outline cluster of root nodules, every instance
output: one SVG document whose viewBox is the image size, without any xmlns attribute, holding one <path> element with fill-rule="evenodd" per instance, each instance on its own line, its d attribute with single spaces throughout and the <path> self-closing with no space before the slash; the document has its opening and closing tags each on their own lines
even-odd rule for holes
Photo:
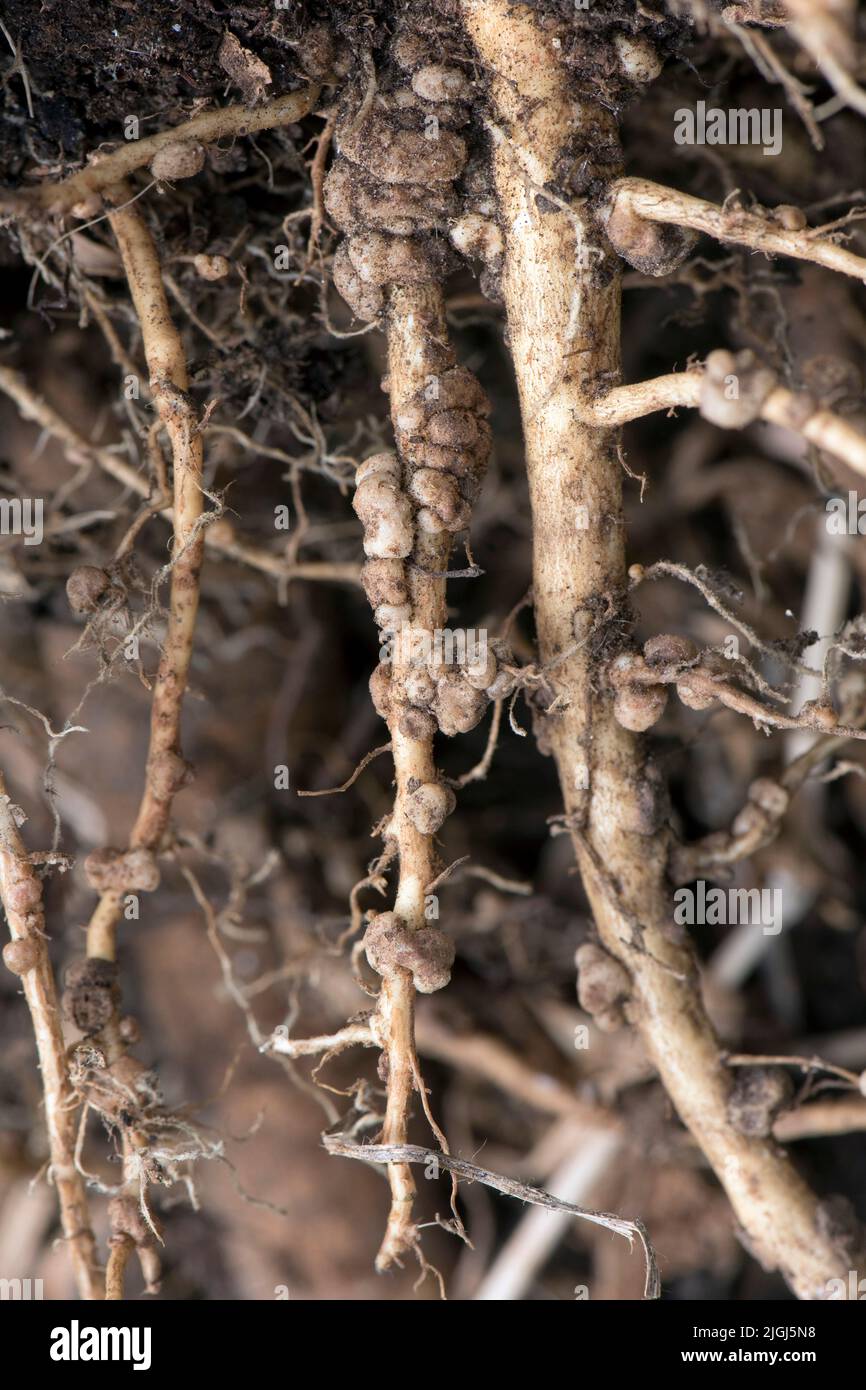
<svg viewBox="0 0 866 1390">
<path fill-rule="evenodd" d="M 334 258 L 334 284 L 358 317 L 373 321 L 385 312 L 390 287 L 438 284 L 456 262 L 455 252 L 441 234 L 447 231 L 454 246 L 496 268 L 501 258 L 502 240 L 476 173 L 468 164 L 468 144 L 457 132 L 468 123 L 472 83 L 459 66 L 430 61 L 430 39 L 414 22 L 403 25 L 390 46 L 391 63 L 384 74 L 365 70 L 346 91 L 336 128 L 337 154 L 325 184 L 325 204 L 332 219 L 346 235 Z M 381 632 L 416 648 L 402 663 L 413 667 L 395 689 L 390 661 L 381 663 L 370 683 L 377 711 L 411 738 L 430 738 L 437 729 L 449 735 L 471 730 L 481 718 L 490 699 L 510 693 L 509 677 L 499 667 L 511 654 L 490 652 L 480 661 L 451 661 L 422 633 L 411 633 L 414 585 L 442 574 L 425 568 L 420 556 L 447 553 L 447 538 L 466 530 L 490 454 L 489 402 L 473 373 L 456 363 L 450 346 L 427 339 L 426 349 L 437 362 L 423 389 L 399 406 L 395 426 L 397 451 L 377 453 L 357 468 L 354 508 L 364 527 L 364 587 Z M 446 546 L 435 551 L 437 536 Z"/>
<path fill-rule="evenodd" d="M 412 928 L 393 912 L 379 913 L 371 920 L 364 937 L 364 948 L 371 967 L 384 978 L 398 970 L 406 970 L 412 974 L 414 987 L 419 993 L 430 994 L 444 987 L 449 983 L 455 956 L 455 944 L 434 924 L 419 928 Z"/>
<path fill-rule="evenodd" d="M 465 530 L 491 454 L 490 403 L 473 373 L 459 364 L 438 330 L 415 314 L 429 370 L 421 387 L 408 397 L 398 383 L 385 380 L 384 388 L 395 393 L 392 413 L 397 449 L 374 454 L 357 468 L 354 509 L 363 524 L 363 584 L 386 650 L 369 683 L 376 708 L 396 735 L 426 743 L 438 731 L 450 736 L 473 729 L 492 700 L 510 694 L 515 680 L 505 667 L 513 659 L 505 646 L 471 650 L 430 629 L 431 595 L 442 591 L 452 539 Z M 410 287 L 437 287 L 458 262 L 458 253 L 480 258 L 493 275 L 501 262 L 502 240 L 483 179 L 469 165 L 468 145 L 460 131 L 469 124 L 472 81 L 457 64 L 430 62 L 431 44 L 417 17 L 405 20 L 392 41 L 384 72 L 364 68 L 345 92 L 336 126 L 337 155 L 323 189 L 327 212 L 345 236 L 333 259 L 334 284 L 355 314 L 368 322 L 387 315 L 392 292 Z M 455 948 L 437 927 L 405 922 L 393 912 L 373 918 L 364 940 L 369 963 L 381 976 L 408 970 L 419 993 L 431 993 L 448 983 Z M 383 827 L 386 841 L 399 838 L 397 818 L 425 837 L 435 835 L 455 806 L 454 793 L 443 781 L 413 781 L 401 797 L 397 816 Z"/>
<path fill-rule="evenodd" d="M 443 578 L 444 571 L 429 568 L 438 555 L 446 563 L 450 539 L 467 528 L 490 455 L 489 401 L 472 372 L 455 362 L 450 346 L 427 343 L 437 367 L 414 397 L 400 403 L 395 422 L 397 450 L 378 453 L 358 466 L 353 506 L 363 525 L 366 561 L 361 578 L 378 627 L 394 651 L 395 661 L 382 661 L 371 679 L 371 690 L 378 713 L 410 738 L 429 738 L 438 730 L 449 736 L 469 731 L 480 721 L 490 700 L 510 694 L 514 678 L 502 667 L 513 659 L 505 644 L 494 644 L 482 654 L 462 652 L 462 659 L 453 659 L 449 645 L 422 627 L 413 627 L 413 593 L 426 582 Z M 408 260 L 404 248 L 418 239 L 370 230 L 343 243 L 363 268 L 371 246 L 382 260 L 376 272 L 378 289 L 412 282 L 404 276 Z M 435 204 L 445 193 L 395 185 L 398 206 L 406 210 L 405 195 Z M 347 162 L 342 153 L 335 165 L 336 174 Z M 402 671 L 398 681 L 391 678 L 398 666 Z"/>
<path fill-rule="evenodd" d="M 400 645 L 400 667 L 389 661 L 380 662 L 370 678 L 370 689 L 378 714 L 411 739 L 429 738 L 438 730 L 448 736 L 469 732 L 480 722 L 490 702 L 507 697 L 515 687 L 514 657 L 505 641 L 495 638 L 482 650 L 468 652 L 464 658 L 449 652 L 447 644 L 437 642 L 429 652 L 428 633 L 409 626 L 396 633 L 393 640 Z"/>
<path fill-rule="evenodd" d="M 343 93 L 336 129 L 337 154 L 324 186 L 325 206 L 332 221 L 346 235 L 332 261 L 334 285 L 359 319 L 376 321 L 386 309 L 388 286 L 436 283 L 459 265 L 461 255 L 481 262 L 481 289 L 498 298 L 497 277 L 504 250 L 485 161 L 471 160 L 467 137 L 475 88 L 471 76 L 455 62 L 429 61 L 443 43 L 439 32 L 435 46 L 413 18 L 399 30 L 390 47 L 390 65 L 383 71 L 363 68 Z"/>
<path fill-rule="evenodd" d="M 181 1181 L 194 1199 L 192 1165 L 201 1158 L 223 1158 L 221 1143 L 207 1141 L 190 1121 L 165 1105 L 156 1073 L 129 1051 L 141 1039 L 137 1019 L 122 1013 L 117 963 L 98 957 L 78 957 L 66 967 L 61 1004 L 65 1024 L 80 1035 L 69 1049 L 69 1080 L 84 1106 L 76 1161 L 88 1184 L 113 1196 L 109 1206 L 112 1243 L 129 1239 L 139 1259 L 147 1293 L 157 1293 L 160 1281 L 161 1224 L 149 1205 L 148 1190 L 152 1185 L 169 1186 Z M 88 1113 L 97 1114 L 113 1142 L 123 1174 L 114 1186 L 86 1170 L 82 1157 Z"/>
<path fill-rule="evenodd" d="M 468 732 L 478 724 L 491 700 L 505 698 L 514 690 L 513 656 L 506 643 L 497 640 L 482 646 L 455 641 L 451 632 L 431 632 L 417 616 L 413 602 L 426 584 L 443 578 L 443 572 L 428 569 L 430 558 L 447 557 L 449 537 L 466 528 L 491 447 L 487 399 L 471 371 L 451 363 L 399 411 L 396 422 L 397 450 L 379 453 L 359 465 L 353 506 L 364 527 L 363 585 L 383 639 L 385 656 L 371 676 L 370 690 L 379 715 L 408 738 L 429 740 L 438 730 L 448 736 Z M 427 545 L 437 539 L 446 541 L 444 546 Z"/>
<path fill-rule="evenodd" d="M 385 451 L 363 462 L 357 470 L 354 508 L 364 526 L 364 551 L 370 561 L 405 561 L 415 549 L 419 532 L 426 536 L 454 535 L 466 529 L 490 453 L 491 433 L 487 418 L 489 404 L 473 373 L 450 360 L 443 370 L 429 377 L 423 390 L 401 407 L 396 423 L 399 457 Z M 384 609 L 379 627 L 392 627 L 409 617 L 408 597 L 381 599 Z M 377 598 L 381 585 L 372 577 L 370 595 Z M 388 593 L 398 592 L 391 584 Z"/>
<path fill-rule="evenodd" d="M 448 547 L 426 546 L 427 540 L 446 539 L 468 526 L 471 507 L 491 448 L 486 399 L 474 376 L 461 366 L 449 366 L 399 412 L 396 425 L 398 452 L 379 453 L 359 466 L 353 507 L 363 523 L 366 560 L 361 579 L 391 660 L 383 660 L 371 677 L 371 692 L 379 715 L 410 738 L 429 738 L 438 730 L 449 736 L 470 731 L 480 721 L 491 699 L 505 698 L 512 691 L 515 679 L 507 668 L 514 659 L 506 644 L 497 641 L 481 648 L 454 641 L 451 633 L 432 633 L 416 620 L 412 601 L 426 582 L 442 578 L 442 572 L 428 569 L 430 558 L 447 557 Z"/>
</svg>

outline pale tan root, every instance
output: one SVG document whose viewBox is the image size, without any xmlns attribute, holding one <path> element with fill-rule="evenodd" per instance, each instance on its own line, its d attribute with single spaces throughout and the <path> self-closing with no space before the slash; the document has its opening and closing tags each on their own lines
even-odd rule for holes
<svg viewBox="0 0 866 1390">
<path fill-rule="evenodd" d="M 774 1123 L 773 1130 L 775 1137 L 783 1142 L 861 1132 L 866 1130 L 866 1099 L 853 1097 L 837 1101 L 821 1101 L 802 1106 L 779 1117 Z"/>
<path fill-rule="evenodd" d="M 826 237 L 816 236 L 807 229 L 797 231 L 787 230 L 755 212 L 736 206 L 721 206 L 645 179 L 629 177 L 617 180 L 611 185 L 609 198 L 624 201 L 638 215 L 647 220 L 687 227 L 714 237 L 718 240 L 747 246 L 769 255 L 782 255 L 812 262 L 866 282 L 866 260 Z"/>
<path fill-rule="evenodd" d="M 129 845 L 157 851 L 167 828 L 173 799 L 155 782 L 161 761 L 179 756 L 182 700 L 187 684 L 199 597 L 199 577 L 204 543 L 202 478 L 203 440 L 188 392 L 188 377 L 181 337 L 170 316 L 154 240 L 136 206 L 126 206 L 111 214 L 109 219 L 120 251 L 141 330 L 154 404 L 170 442 L 174 474 L 174 535 L 169 606 L 163 650 L 153 690 L 150 737 L 145 786 Z M 88 928 L 88 954 L 114 960 L 116 927 L 121 913 L 122 893 L 103 892 Z M 129 189 L 117 185 L 110 192 L 115 203 L 126 203 Z"/>
<path fill-rule="evenodd" d="M 425 889 L 437 876 L 438 864 L 433 836 L 418 831 L 405 810 L 410 786 L 437 780 L 432 738 L 412 739 L 399 728 L 399 713 L 389 722 L 396 786 L 391 832 L 398 846 L 399 875 L 394 912 L 413 929 L 424 926 Z M 434 284 L 391 287 L 387 321 L 391 416 L 396 428 L 397 416 L 439 370 L 441 347 L 448 339 L 442 287 Z M 414 984 L 408 971 L 400 970 L 383 980 L 379 1006 L 379 1024 L 387 1066 L 387 1100 L 381 1143 L 398 1146 L 407 1142 L 409 1112 L 417 1070 L 414 1040 Z M 430 537 L 419 531 L 409 567 L 412 628 L 432 631 L 446 627 L 445 579 L 425 577 L 420 570 L 445 571 L 451 541 L 447 533 Z M 413 1247 L 417 1238 L 411 1215 L 416 1186 L 409 1164 L 394 1163 L 387 1167 L 392 1199 L 386 1230 L 376 1263 L 378 1269 L 385 1269 Z M 400 682 L 400 657 L 409 658 L 399 645 L 392 668 L 392 683 Z"/>
<path fill-rule="evenodd" d="M 127 1235 L 116 1235 L 112 1239 L 106 1271 L 106 1282 L 105 1301 L 122 1301 L 124 1296 L 125 1271 L 130 1257 L 135 1248 L 132 1238 Z"/>
<path fill-rule="evenodd" d="M 866 476 L 866 438 L 845 419 L 798 393 L 777 385 L 767 396 L 760 407 L 760 418 L 798 434 L 810 443 L 832 455 L 855 471 Z M 586 424 L 611 427 L 642 417 L 657 410 L 681 407 L 699 407 L 703 368 L 699 365 L 687 370 L 612 389 L 573 407 L 573 418 Z"/>
<path fill-rule="evenodd" d="M 95 1239 L 91 1227 L 84 1181 L 75 1164 L 77 1124 L 77 1100 L 70 1084 L 56 988 L 48 954 L 41 883 L 23 844 L 3 778 L 0 774 L 0 892 L 13 943 L 19 943 L 30 965 L 20 973 L 25 998 L 31 1015 L 40 1068 L 50 1159 L 50 1177 L 57 1191 L 63 1233 L 71 1255 L 78 1293 L 86 1301 L 103 1298 L 103 1277 L 97 1261 Z"/>
<path fill-rule="evenodd" d="M 549 672 L 558 712 L 547 721 L 576 852 L 602 944 L 629 969 L 633 991 L 629 1012 L 685 1125 L 691 1130 L 724 1187 L 751 1247 L 766 1267 L 779 1269 L 801 1299 L 826 1298 L 827 1280 L 846 1274 L 846 1260 L 822 1228 L 815 1197 L 774 1142 L 745 1137 L 731 1126 L 726 1110 L 730 1080 L 700 998 L 696 964 L 689 947 L 675 940 L 665 868 L 668 842 L 647 813 L 646 751 L 641 740 L 614 721 L 610 694 L 596 689 L 591 643 L 574 648 L 574 616 L 621 608 L 627 587 L 621 476 L 615 438 L 608 429 L 581 424 L 590 402 L 604 393 L 605 379 L 620 373 L 619 276 L 614 261 L 604 288 L 579 266 L 578 241 L 598 241 L 598 228 L 580 211 L 540 211 L 523 169 L 531 160 L 534 183 L 555 182 L 554 164 L 577 124 L 594 122 L 600 138 L 617 138 L 607 113 L 570 100 L 550 38 L 536 29 L 532 11 L 497 0 L 462 0 L 465 22 L 492 77 L 491 98 L 497 123 L 506 133 L 493 149 L 494 173 L 507 240 L 503 288 L 522 411 L 533 518 L 535 608 L 541 661 Z"/>
<path fill-rule="evenodd" d="M 199 580 L 204 544 L 202 477 L 203 441 L 188 390 L 188 376 L 181 338 L 170 316 L 155 243 L 136 205 L 128 205 L 129 189 L 118 183 L 105 191 L 117 209 L 109 218 L 120 251 L 141 330 L 153 402 L 170 443 L 173 467 L 173 544 L 169 603 L 163 648 L 153 688 L 150 735 L 144 790 L 128 844 L 157 853 L 168 828 L 174 796 L 184 780 L 180 740 L 182 701 L 187 686 L 199 597 Z M 116 959 L 116 937 L 123 904 L 122 889 L 102 891 L 87 928 L 87 956 L 110 960 Z M 127 1201 L 131 1210 L 145 1214 L 139 1141 L 131 1132 L 125 1132 L 123 1148 L 123 1174 L 118 1209 Z M 126 1231 L 119 1228 L 112 1233 L 109 1290 L 112 1299 L 121 1298 L 129 1248 Z M 116 1013 L 99 1034 L 109 1068 L 122 1059 L 126 1051 Z M 153 1251 L 139 1244 L 139 1254 L 149 1287 L 158 1281 L 158 1259 Z"/>
<path fill-rule="evenodd" d="M 147 166 L 159 149 L 183 141 L 196 141 L 204 145 L 229 137 L 238 137 L 298 121 L 311 110 L 320 92 L 319 85 L 312 85 L 297 92 L 288 94 L 255 108 L 232 106 L 208 110 L 179 125 L 141 139 L 126 142 L 110 154 L 102 155 L 79 171 L 60 183 L 47 182 L 37 187 L 6 196 L 3 203 L 16 211 L 41 211 L 62 214 L 94 194 L 102 194 L 140 168 Z"/>
</svg>

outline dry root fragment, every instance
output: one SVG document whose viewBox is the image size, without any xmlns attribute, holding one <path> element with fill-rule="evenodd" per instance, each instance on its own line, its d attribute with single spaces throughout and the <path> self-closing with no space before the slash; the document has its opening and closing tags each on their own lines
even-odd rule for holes
<svg viewBox="0 0 866 1390">
<path fill-rule="evenodd" d="M 422 783 L 411 793 L 406 802 L 406 812 L 416 829 L 423 834 L 430 835 L 436 834 L 456 806 L 456 797 L 453 791 L 443 783 Z"/>
<path fill-rule="evenodd" d="M 777 384 L 776 373 L 759 365 L 753 353 L 748 349 L 735 354 L 721 348 L 709 354 L 705 363 L 705 371 L 701 381 L 699 406 L 701 415 L 712 423 L 727 429 L 742 428 L 759 417 L 762 404 Z"/>
<path fill-rule="evenodd" d="M 115 1015 L 120 997 L 118 981 L 118 968 L 116 962 L 94 957 L 84 957 L 73 961 L 67 968 L 64 979 L 65 986 L 61 1001 L 63 1016 L 86 1036 L 98 1033 L 108 1024 Z"/>
<path fill-rule="evenodd" d="M 732 1126 L 740 1133 L 756 1137 L 767 1137 L 771 1134 L 774 1121 L 789 1104 L 793 1094 L 793 1085 L 787 1073 L 781 1068 L 755 1067 L 738 1069 L 727 1103 L 727 1115 Z"/>
<path fill-rule="evenodd" d="M 669 274 L 685 260 L 697 242 L 697 234 L 689 229 L 668 224 L 651 222 L 635 212 L 627 196 L 616 192 L 612 203 L 602 210 L 601 217 L 608 239 L 618 255 L 634 268 L 647 275 L 658 277 Z"/>
<path fill-rule="evenodd" d="M 265 88 L 272 83 L 271 73 L 266 64 L 250 50 L 244 47 L 231 31 L 225 30 L 217 56 L 220 65 L 241 92 L 246 103 L 251 104 L 262 99 Z"/>
<path fill-rule="evenodd" d="M 413 930 L 392 911 L 374 916 L 367 929 L 363 941 L 368 961 L 373 969 L 384 978 L 404 969 L 412 973 L 415 989 L 420 993 L 429 994 L 445 987 L 449 982 L 455 955 L 455 945 L 437 926 L 427 926 Z"/>
<path fill-rule="evenodd" d="M 124 851 L 111 848 L 92 851 L 87 857 L 84 864 L 85 873 L 90 887 L 98 892 L 115 891 L 153 891 L 159 886 L 160 878 L 159 868 L 154 854 L 149 849 L 139 848 Z"/>
<path fill-rule="evenodd" d="M 3 949 L 3 961 L 7 969 L 12 973 L 20 976 L 25 974 L 37 964 L 39 959 L 39 947 L 35 941 L 27 937 L 23 937 L 7 942 Z"/>
<path fill-rule="evenodd" d="M 150 170 L 155 180 L 173 182 L 193 177 L 203 170 L 205 159 L 205 148 L 196 141 L 178 141 L 161 147 L 154 155 L 150 165 Z"/>
<path fill-rule="evenodd" d="M 593 942 L 585 942 L 576 950 L 575 961 L 578 970 L 577 989 L 580 1006 L 593 1017 L 598 1027 L 603 1031 L 614 1031 L 623 1025 L 625 1018 L 623 1005 L 629 996 L 631 988 L 630 978 L 624 967 L 602 948 Z"/>
<path fill-rule="evenodd" d="M 74 569 L 67 580 L 66 587 L 67 596 L 72 610 L 77 613 L 88 613 L 96 611 L 107 598 L 111 596 L 113 588 L 110 576 L 104 569 L 90 565 L 80 565 Z"/>
</svg>

